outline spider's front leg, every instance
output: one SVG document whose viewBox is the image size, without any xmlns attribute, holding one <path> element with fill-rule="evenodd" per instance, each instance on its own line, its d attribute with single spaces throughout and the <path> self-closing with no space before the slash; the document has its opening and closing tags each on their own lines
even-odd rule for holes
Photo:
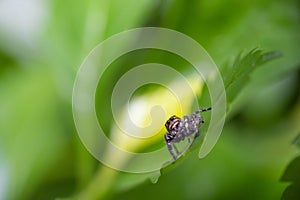
<svg viewBox="0 0 300 200">
<path fill-rule="evenodd" d="M 201 109 L 196 111 L 195 113 L 198 114 L 202 112 L 205 112 L 213 109 L 210 107 L 208 108 Z"/>
<path fill-rule="evenodd" d="M 198 137 L 199 135 L 200 137 L 199 129 L 196 129 L 195 136 L 194 138 Z"/>
<path fill-rule="evenodd" d="M 169 133 L 167 133 L 164 135 L 168 150 L 173 158 L 174 160 L 174 162 L 177 158 L 177 157 L 174 152 L 173 149 L 173 145 L 172 140 L 175 138 Z M 176 147 L 174 145 L 174 147 L 176 151 L 177 154 L 178 152 L 178 151 Z"/>
</svg>

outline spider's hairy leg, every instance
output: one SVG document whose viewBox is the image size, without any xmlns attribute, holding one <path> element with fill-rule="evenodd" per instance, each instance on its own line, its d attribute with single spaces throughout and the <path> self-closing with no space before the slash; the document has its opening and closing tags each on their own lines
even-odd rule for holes
<svg viewBox="0 0 300 200">
<path fill-rule="evenodd" d="M 177 158 L 177 157 L 174 152 L 173 149 L 174 146 L 176 148 L 174 148 L 177 154 L 178 150 L 174 145 L 172 142 L 173 138 L 173 136 L 169 133 L 167 133 L 164 135 L 168 150 L 173 158 L 174 160 L 174 162 Z"/>
<path fill-rule="evenodd" d="M 199 130 L 197 128 L 195 134 L 194 138 L 198 137 L 199 136 L 200 136 Z"/>
<path fill-rule="evenodd" d="M 178 150 L 176 146 L 173 142 L 171 142 L 172 144 L 173 149 L 174 148 L 177 155 L 181 154 L 180 153 Z"/>
<path fill-rule="evenodd" d="M 169 151 L 171 155 L 174 160 L 174 162 L 177 158 L 177 157 L 174 152 L 173 150 L 174 144 L 170 142 L 171 143 L 167 143 L 167 146 Z"/>
<path fill-rule="evenodd" d="M 210 107 L 208 108 L 201 109 L 196 111 L 195 113 L 198 114 L 202 112 L 205 112 L 213 109 Z"/>
<path fill-rule="evenodd" d="M 188 143 L 191 143 L 191 140 L 189 135 L 188 138 Z"/>
</svg>

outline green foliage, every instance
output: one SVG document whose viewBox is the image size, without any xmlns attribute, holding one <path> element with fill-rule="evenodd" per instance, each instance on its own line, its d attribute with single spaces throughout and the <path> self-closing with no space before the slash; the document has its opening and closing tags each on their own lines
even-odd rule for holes
<svg viewBox="0 0 300 200">
<path fill-rule="evenodd" d="M 300 193 L 300 175 L 299 171 L 300 167 L 300 156 L 297 156 L 295 159 L 290 162 L 282 176 L 281 179 L 282 182 L 287 182 L 291 183 L 284 191 L 282 195 L 282 199 L 285 200 L 295 200 L 299 199 Z M 300 134 L 298 134 L 293 141 L 293 145 L 294 143 L 300 150 Z"/>
<path fill-rule="evenodd" d="M 281 181 L 291 183 L 284 191 L 282 197 L 283 200 L 295 200 L 299 199 L 300 193 L 300 175 L 299 171 L 300 167 L 300 156 L 298 156 L 289 164 L 281 178 Z"/>
<path fill-rule="evenodd" d="M 243 56 L 241 54 L 237 56 L 232 66 L 226 65 L 221 70 L 222 76 L 224 81 L 225 91 L 226 89 L 227 103 L 230 104 L 235 99 L 245 86 L 249 80 L 251 73 L 259 66 L 281 55 L 279 52 L 269 52 L 265 53 L 261 50 L 257 49 L 254 49 L 250 51 L 250 52 Z"/>
<path fill-rule="evenodd" d="M 112 199 L 224 199 L 279 199 L 285 189 L 283 199 L 299 199 L 299 157 L 295 158 L 287 168 L 281 180 L 290 183 L 288 189 L 279 179 L 285 165 L 295 157 L 295 152 L 290 147 L 290 139 L 295 130 L 299 131 L 299 72 L 290 70 L 299 66 L 300 38 L 299 13 L 299 0 L 281 1 L 264 0 L 256 1 L 224 1 L 212 0 L 190 1 L 175 0 L 171 1 L 136 0 L 122 1 L 101 1 L 91 0 L 79 2 L 54 0 L 55 1 L 31 1 L 39 4 L 24 6 L 21 12 L 15 4 L 4 4 L 11 6 L 8 12 L 1 13 L 0 28 L 0 191 L 0 199 L 52 199 L 86 193 L 104 199 L 106 194 Z M 274 62 L 266 62 L 280 55 L 275 52 L 265 53 L 257 49 L 237 56 L 234 62 L 223 66 L 220 70 L 225 79 L 228 105 L 232 114 L 217 145 L 211 154 L 203 160 L 195 159 L 201 140 L 197 139 L 188 153 L 177 162 L 161 170 L 162 175 L 156 185 L 144 180 L 150 176 L 154 182 L 158 174 L 130 174 L 114 172 L 114 176 L 98 173 L 105 167 L 92 157 L 80 141 L 73 123 L 71 105 L 73 83 L 77 69 L 89 51 L 96 45 L 113 34 L 129 29 L 144 26 L 158 26 L 174 29 L 190 36 L 204 46 L 219 67 L 242 49 L 257 47 L 279 50 L 284 56 Z M 154 57 L 158 58 L 156 62 L 168 64 L 183 71 L 182 63 L 168 57 L 160 60 L 159 51 Z M 106 88 L 112 87 L 116 77 L 114 72 L 108 75 L 101 85 Z M 204 90 L 198 105 L 205 107 L 210 105 L 208 91 Z M 40 22 L 27 20 L 36 13 L 44 13 L 46 18 L 38 18 Z M 110 127 L 111 116 L 108 112 L 104 112 L 106 127 Z M 144 56 L 137 56 L 133 61 L 148 61 Z M 94 187 L 88 188 L 95 180 L 99 180 Z M 109 103 L 103 103 L 103 107 L 109 107 Z M 299 138 L 293 142 L 299 146 Z M 1 18 L 7 15 L 14 18 Z M 18 21 L 19 18 L 27 22 Z"/>
<path fill-rule="evenodd" d="M 263 64 L 280 56 L 281 56 L 281 52 L 264 52 L 257 48 L 250 51 L 244 55 L 241 53 L 237 56 L 232 64 L 226 64 L 221 67 L 221 73 L 224 83 L 226 93 L 227 101 L 227 110 L 229 110 L 230 106 L 250 80 L 250 76 L 254 70 Z M 210 97 L 206 86 L 204 90 L 200 100 L 201 105 L 205 105 L 206 107 L 210 105 L 209 101 Z"/>
</svg>

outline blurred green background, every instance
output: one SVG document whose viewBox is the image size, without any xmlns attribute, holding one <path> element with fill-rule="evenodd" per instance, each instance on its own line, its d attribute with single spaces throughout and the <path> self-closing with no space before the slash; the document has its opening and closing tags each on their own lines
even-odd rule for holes
<svg viewBox="0 0 300 200">
<path fill-rule="evenodd" d="M 29 0 L 1 0 L 0 5 L 0 199 L 49 199 L 75 197 L 79 194 L 95 193 L 95 199 L 279 199 L 289 183 L 279 181 L 289 163 L 299 154 L 299 149 L 291 143 L 300 131 L 300 2 L 296 0 L 259 0 L 245 1 L 229 0 L 225 1 L 209 0 L 142 0 L 138 1 L 130 0 L 90 0 L 82 2 L 51 0 L 47 1 Z M 177 166 L 160 177 L 158 183 L 154 184 L 140 175 L 130 175 L 120 172 L 108 181 L 104 178 L 99 187 L 90 187 L 96 178 L 112 171 L 103 166 L 89 154 L 81 142 L 76 132 L 72 116 L 72 88 L 78 68 L 85 57 L 98 43 L 114 34 L 128 29 L 145 26 L 157 26 L 177 30 L 195 39 L 206 49 L 219 67 L 231 62 L 242 51 L 249 51 L 255 47 L 282 52 L 283 56 L 262 66 L 251 75 L 251 80 L 231 106 L 225 127 L 219 141 L 209 156 L 202 160 L 197 159 L 197 151 L 193 151 Z M 132 67 L 137 63 L 141 64 L 149 60 L 170 65 L 179 70 L 185 70 L 175 58 L 170 59 L 166 56 L 160 57 L 158 52 L 145 52 L 134 55 L 134 59 L 120 60 L 120 64 L 129 62 Z M 127 70 L 111 70 L 102 82 L 103 91 L 108 94 L 119 76 Z M 102 120 L 105 129 L 109 131 L 112 119 L 109 111 L 104 111 L 106 117 Z M 107 102 L 107 98 L 100 99 L 99 103 Z M 144 55 L 150 55 L 153 60 Z"/>
</svg>

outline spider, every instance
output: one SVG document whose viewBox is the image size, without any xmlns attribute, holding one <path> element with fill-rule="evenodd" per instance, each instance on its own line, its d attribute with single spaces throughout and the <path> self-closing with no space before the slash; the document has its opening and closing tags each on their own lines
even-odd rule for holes
<svg viewBox="0 0 300 200">
<path fill-rule="evenodd" d="M 211 110 L 211 108 L 205 108 L 207 109 L 202 109 L 198 110 L 191 114 L 183 117 L 183 119 L 180 118 L 174 115 L 169 118 L 170 119 L 166 121 L 165 126 L 168 132 L 164 135 L 165 140 L 169 151 L 175 162 L 180 153 L 176 147 L 174 143 L 177 143 L 183 140 L 184 140 L 186 136 L 188 139 L 188 143 L 191 143 L 191 138 L 193 133 L 195 133 L 194 139 L 195 138 L 200 135 L 199 134 L 199 128 L 202 123 L 204 123 L 203 119 L 200 115 L 201 112 L 203 112 Z M 177 154 L 174 153 L 173 148 L 175 149 L 176 153 Z"/>
</svg>

